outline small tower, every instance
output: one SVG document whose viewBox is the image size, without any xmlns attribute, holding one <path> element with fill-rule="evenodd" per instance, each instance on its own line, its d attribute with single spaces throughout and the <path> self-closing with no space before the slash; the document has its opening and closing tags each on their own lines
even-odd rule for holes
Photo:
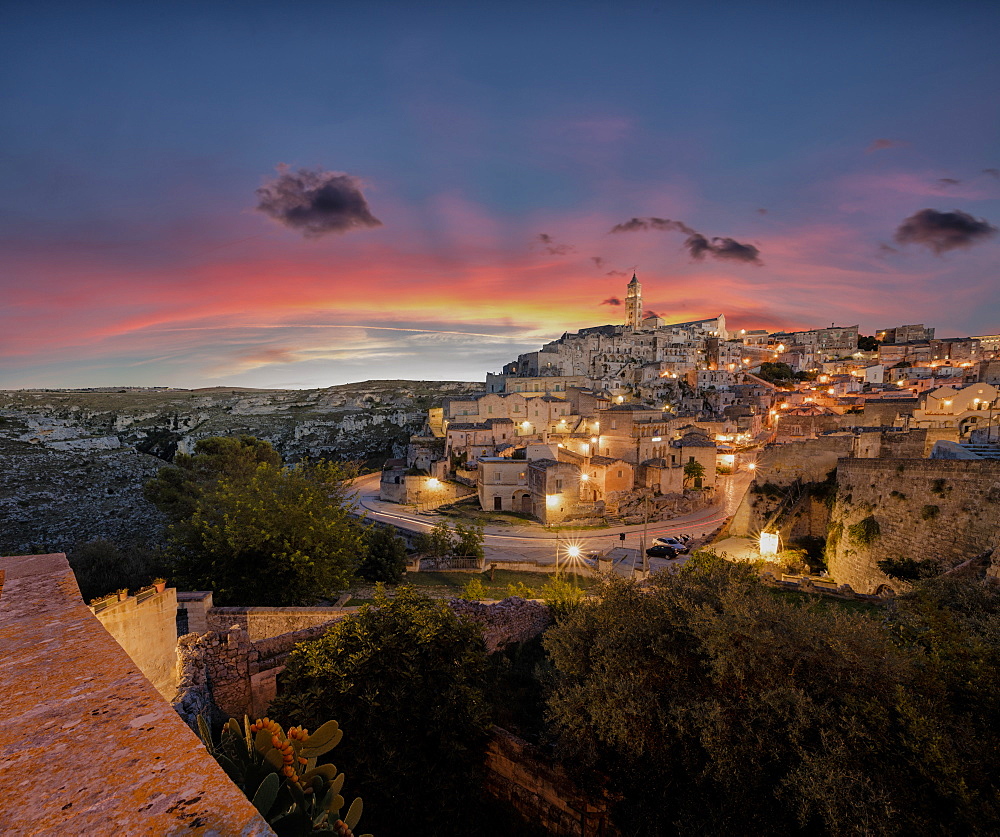
<svg viewBox="0 0 1000 837">
<path fill-rule="evenodd" d="M 642 318 L 642 309 L 641 286 L 634 272 L 632 279 L 627 286 L 626 303 L 626 327 L 637 329 L 640 327 Z"/>
</svg>

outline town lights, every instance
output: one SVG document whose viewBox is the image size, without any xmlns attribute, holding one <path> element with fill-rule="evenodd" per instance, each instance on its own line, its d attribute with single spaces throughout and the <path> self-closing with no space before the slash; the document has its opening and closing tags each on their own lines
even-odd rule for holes
<svg viewBox="0 0 1000 837">
<path fill-rule="evenodd" d="M 779 543 L 779 537 L 777 533 L 761 532 L 759 536 L 759 552 L 762 557 L 772 557 L 777 555 Z"/>
<path fill-rule="evenodd" d="M 570 545 L 566 550 L 567 557 L 574 559 L 578 559 L 581 555 L 581 550 L 579 546 L 574 545 Z"/>
<path fill-rule="evenodd" d="M 589 475 L 585 473 L 581 474 L 580 479 L 582 481 L 588 481 L 589 479 Z"/>
<path fill-rule="evenodd" d="M 598 437 L 595 436 L 590 438 L 592 439 L 590 440 L 592 444 L 597 444 L 599 440 L 598 441 Z"/>
<path fill-rule="evenodd" d="M 752 462 L 751 462 L 747 464 L 747 469 L 750 471 L 755 471 L 757 467 L 756 463 Z"/>
<path fill-rule="evenodd" d="M 441 484 L 439 479 L 434 477 L 430 477 L 426 483 L 427 488 L 434 489 L 438 488 Z"/>
<path fill-rule="evenodd" d="M 553 508 L 559 505 L 560 501 L 560 494 L 550 494 L 546 496 L 546 504 L 548 508 Z"/>
</svg>

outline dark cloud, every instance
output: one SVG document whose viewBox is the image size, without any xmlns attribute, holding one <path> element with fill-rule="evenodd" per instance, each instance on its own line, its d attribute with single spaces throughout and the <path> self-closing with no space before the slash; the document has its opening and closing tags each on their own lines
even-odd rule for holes
<svg viewBox="0 0 1000 837">
<path fill-rule="evenodd" d="M 591 256 L 590 258 L 594 263 L 597 268 L 601 268 L 605 265 L 605 261 L 603 257 L 597 256 Z"/>
<path fill-rule="evenodd" d="M 755 211 L 760 215 L 764 215 L 768 214 L 768 210 L 765 208 L 759 208 Z"/>
<path fill-rule="evenodd" d="M 999 230 L 983 219 L 978 219 L 962 211 L 942 212 L 930 208 L 920 210 L 902 222 L 896 231 L 894 239 L 899 244 L 922 244 L 938 254 L 961 247 L 967 247 L 984 240 L 996 234 Z"/>
<path fill-rule="evenodd" d="M 994 168 L 986 168 L 982 170 L 982 173 L 988 175 L 997 179 L 1000 179 L 1000 169 Z"/>
<path fill-rule="evenodd" d="M 939 178 L 938 183 L 942 188 L 946 188 L 950 186 L 960 185 L 962 181 L 958 179 L 945 177 L 947 178 Z"/>
<path fill-rule="evenodd" d="M 689 236 L 684 245 L 693 259 L 702 260 L 707 253 L 717 259 L 761 265 L 759 248 L 749 244 L 743 244 L 727 237 L 715 237 L 710 240 L 699 232 Z"/>
<path fill-rule="evenodd" d="M 682 232 L 689 235 L 695 234 L 695 231 L 682 222 L 673 220 L 654 217 L 639 218 L 634 217 L 628 221 L 615 225 L 609 233 L 631 232 L 652 230 L 675 231 Z"/>
<path fill-rule="evenodd" d="M 605 275 L 613 277 L 627 277 L 629 274 L 626 272 L 615 270 L 613 270 L 606 273 Z"/>
<path fill-rule="evenodd" d="M 611 297 L 606 299 L 600 303 L 602 305 L 619 306 L 623 305 L 621 299 L 615 297 Z"/>
<path fill-rule="evenodd" d="M 870 146 L 866 149 L 866 153 L 872 153 L 876 151 L 907 146 L 908 142 L 884 138 L 878 138 L 872 142 Z"/>
<path fill-rule="evenodd" d="M 344 173 L 330 171 L 302 169 L 294 171 L 283 165 L 278 165 L 278 176 L 267 181 L 256 192 L 258 203 L 256 208 L 285 226 L 300 232 L 307 238 L 317 238 L 329 233 L 343 233 L 353 229 L 378 227 L 383 224 L 371 213 L 357 178 Z"/>
<path fill-rule="evenodd" d="M 575 249 L 573 246 L 565 244 L 557 244 L 554 237 L 548 234 L 542 233 L 537 236 L 538 241 L 541 242 L 546 253 L 553 255 L 565 255 L 571 252 Z"/>
<path fill-rule="evenodd" d="M 742 244 L 731 238 L 721 237 L 708 238 L 682 222 L 654 217 L 639 218 L 634 217 L 628 221 L 614 226 L 609 233 L 634 232 L 652 230 L 677 231 L 685 233 L 688 237 L 685 242 L 685 246 L 693 259 L 700 260 L 707 254 L 722 260 L 735 261 L 760 265 L 760 250 L 752 245 Z"/>
<path fill-rule="evenodd" d="M 659 318 L 660 316 L 656 311 L 648 310 L 644 312 L 643 318 L 653 318 L 651 317 Z"/>
<path fill-rule="evenodd" d="M 884 257 L 891 254 L 895 254 L 899 252 L 897 249 L 885 243 L 880 243 L 878 249 L 877 255 L 880 257 Z"/>
</svg>

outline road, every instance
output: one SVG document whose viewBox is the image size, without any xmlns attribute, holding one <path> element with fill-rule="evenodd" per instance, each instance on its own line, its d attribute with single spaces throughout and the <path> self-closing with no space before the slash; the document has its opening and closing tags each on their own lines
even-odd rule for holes
<svg viewBox="0 0 1000 837">
<path fill-rule="evenodd" d="M 644 525 L 618 526 L 600 529 L 550 531 L 538 524 L 510 526 L 485 526 L 484 541 L 487 563 L 524 560 L 545 563 L 555 563 L 557 550 L 564 556 L 567 545 L 578 545 L 582 552 L 604 551 L 621 545 L 639 550 L 643 535 Z M 719 478 L 718 502 L 711 507 L 666 521 L 651 522 L 645 528 L 647 545 L 655 537 L 686 534 L 698 539 L 717 529 L 737 508 L 751 481 L 752 474 L 742 471 L 734 475 Z M 371 519 L 382 521 L 413 532 L 425 532 L 438 522 L 451 519 L 431 513 L 415 513 L 398 504 L 378 500 L 379 473 L 362 476 L 354 481 L 358 503 Z M 625 535 L 624 543 L 619 537 Z"/>
</svg>

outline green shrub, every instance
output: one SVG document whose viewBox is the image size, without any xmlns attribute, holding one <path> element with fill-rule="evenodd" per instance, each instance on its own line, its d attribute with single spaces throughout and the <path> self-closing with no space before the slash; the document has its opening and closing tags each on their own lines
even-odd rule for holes
<svg viewBox="0 0 1000 837">
<path fill-rule="evenodd" d="M 390 600 L 376 587 L 375 603 L 336 623 L 322 638 L 296 646 L 279 681 L 279 695 L 268 711 L 279 721 L 312 727 L 335 714 L 346 733 L 335 763 L 348 773 L 371 810 L 365 821 L 374 833 L 384 835 L 446 835 L 475 833 L 466 826 L 476 818 L 469 809 L 480 805 L 478 793 L 490 723 L 485 687 L 487 660 L 480 627 L 458 618 L 445 602 L 425 596 L 405 585 Z"/>
<path fill-rule="evenodd" d="M 928 559 L 918 560 L 910 558 L 883 559 L 877 562 L 878 568 L 889 577 L 912 582 L 931 578 L 940 574 L 941 569 L 937 562 Z"/>
<path fill-rule="evenodd" d="M 582 603 L 584 596 L 584 591 L 560 574 L 556 574 L 544 584 L 540 592 L 542 597 L 555 619 L 559 621 L 573 613 Z"/>
<path fill-rule="evenodd" d="M 863 546 L 868 546 L 875 542 L 881 533 L 880 525 L 873 515 L 869 516 L 854 524 L 848 527 L 848 533 L 849 537 L 853 543 Z"/>
<path fill-rule="evenodd" d="M 469 601 L 480 601 L 487 598 L 487 592 L 481 579 L 478 575 L 474 575 L 466 584 L 459 598 Z"/>
<path fill-rule="evenodd" d="M 936 505 L 924 505 L 921 511 L 921 518 L 925 521 L 930 521 L 936 519 L 940 513 L 940 508 Z"/>
<path fill-rule="evenodd" d="M 522 581 L 508 584 L 507 591 L 507 597 L 519 597 L 525 599 L 530 599 L 535 597 L 535 592 L 526 584 Z"/>
</svg>

